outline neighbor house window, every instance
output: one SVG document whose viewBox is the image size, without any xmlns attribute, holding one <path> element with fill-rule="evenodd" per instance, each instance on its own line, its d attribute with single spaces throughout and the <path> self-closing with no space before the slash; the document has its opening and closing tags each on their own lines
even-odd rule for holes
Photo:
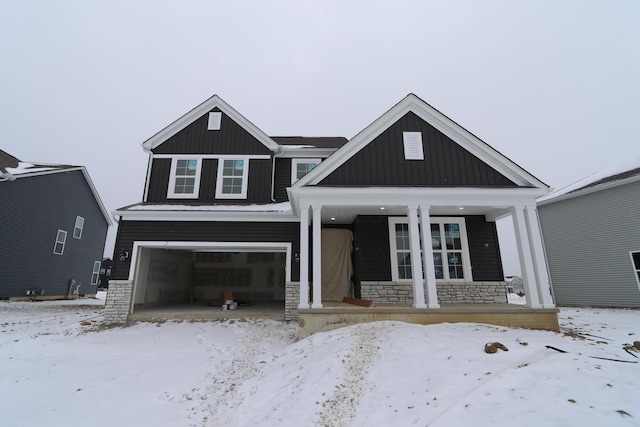
<svg viewBox="0 0 640 427">
<path fill-rule="evenodd" d="M 73 237 L 77 239 L 81 239 L 84 223 L 84 218 L 77 215 L 76 219 L 73 233 Z"/>
<path fill-rule="evenodd" d="M 63 230 L 58 230 L 57 232 L 56 239 L 53 252 L 54 252 L 54 254 L 62 255 L 64 251 L 65 244 L 66 242 L 67 232 Z"/>
<path fill-rule="evenodd" d="M 469 253 L 464 218 L 448 217 L 430 217 L 431 248 L 433 255 L 436 279 L 443 280 L 470 280 Z M 410 248 L 410 236 L 407 218 L 389 218 L 390 241 L 392 272 L 392 280 L 404 280 L 412 278 L 412 262 Z M 422 268 L 421 259 L 419 262 Z"/>
<path fill-rule="evenodd" d="M 247 195 L 247 180 L 249 163 L 248 159 L 220 159 L 219 161 L 216 188 L 216 198 L 225 199 L 244 199 Z"/>
<path fill-rule="evenodd" d="M 92 271 L 91 281 L 91 285 L 97 285 L 99 281 L 101 262 L 99 261 L 94 261 L 93 272 Z"/>
<path fill-rule="evenodd" d="M 422 137 L 421 132 L 403 132 L 403 138 L 404 152 L 405 160 L 424 160 L 423 146 L 422 141 Z"/>
<path fill-rule="evenodd" d="M 319 164 L 321 160 L 319 159 L 292 159 L 292 174 L 291 183 L 294 183 L 305 175 Z"/>
<path fill-rule="evenodd" d="M 169 198 L 197 198 L 199 191 L 201 166 L 202 160 L 195 158 L 173 158 L 172 162 L 169 182 L 168 195 Z"/>
<path fill-rule="evenodd" d="M 630 253 L 632 261 L 632 264 L 635 271 L 635 275 L 638 283 L 639 289 L 640 287 L 640 251 L 636 252 L 632 252 Z"/>
</svg>

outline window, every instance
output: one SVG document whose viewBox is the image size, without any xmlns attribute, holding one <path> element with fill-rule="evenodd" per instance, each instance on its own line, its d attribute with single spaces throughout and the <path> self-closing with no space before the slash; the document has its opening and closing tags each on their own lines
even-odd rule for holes
<svg viewBox="0 0 640 427">
<path fill-rule="evenodd" d="M 57 232 L 56 239 L 53 252 L 54 252 L 54 254 L 62 255 L 64 251 L 65 244 L 67 235 L 67 232 L 59 229 Z"/>
<path fill-rule="evenodd" d="M 221 128 L 221 121 L 222 113 L 220 112 L 210 112 L 208 116 L 208 125 L 207 129 L 210 130 L 220 130 Z"/>
<path fill-rule="evenodd" d="M 636 252 L 630 252 L 633 267 L 635 270 L 635 275 L 638 283 L 639 289 L 640 287 L 640 251 Z"/>
<path fill-rule="evenodd" d="M 470 280 L 471 275 L 470 268 L 468 246 L 464 218 L 430 217 L 431 246 L 433 254 L 436 279 L 449 281 L 462 280 Z M 392 271 L 392 280 L 408 280 L 412 278 L 409 230 L 407 218 L 389 218 L 390 240 Z"/>
<path fill-rule="evenodd" d="M 77 215 L 76 219 L 73 233 L 73 237 L 77 239 L 81 239 L 84 223 L 84 218 Z"/>
<path fill-rule="evenodd" d="M 248 159 L 219 159 L 216 189 L 216 198 L 225 199 L 242 199 L 246 198 L 247 190 Z"/>
<path fill-rule="evenodd" d="M 403 132 L 403 139 L 405 160 L 424 160 L 423 146 L 422 141 L 422 137 L 421 132 Z"/>
<path fill-rule="evenodd" d="M 91 281 L 91 285 L 97 285 L 99 281 L 100 270 L 101 266 L 101 262 L 99 261 L 94 261 L 93 272 L 92 271 Z"/>
<path fill-rule="evenodd" d="M 292 174 L 291 183 L 294 183 L 305 175 L 319 164 L 321 160 L 319 159 L 292 159 Z"/>
<path fill-rule="evenodd" d="M 169 182 L 168 198 L 198 198 L 201 167 L 202 160 L 195 158 L 173 158 L 172 163 Z"/>
</svg>

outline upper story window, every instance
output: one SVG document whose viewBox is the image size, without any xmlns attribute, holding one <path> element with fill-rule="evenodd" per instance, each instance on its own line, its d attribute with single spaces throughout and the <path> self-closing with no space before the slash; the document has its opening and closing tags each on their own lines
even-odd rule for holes
<svg viewBox="0 0 640 427">
<path fill-rule="evenodd" d="M 216 188 L 216 198 L 221 199 L 243 199 L 247 197 L 247 180 L 249 165 L 249 159 L 219 159 Z"/>
<path fill-rule="evenodd" d="M 292 184 L 304 176 L 310 171 L 318 165 L 322 161 L 319 159 L 292 159 L 292 173 L 291 182 Z"/>
<path fill-rule="evenodd" d="M 66 243 L 67 232 L 59 229 L 57 232 L 56 239 L 53 252 L 55 254 L 62 255 L 64 252 L 65 243 Z"/>
<path fill-rule="evenodd" d="M 464 218 L 456 217 L 430 217 L 431 248 L 433 255 L 436 279 L 449 281 L 466 280 L 471 280 L 470 259 Z M 412 264 L 408 222 L 407 218 L 389 218 L 390 248 L 391 255 L 392 275 L 393 281 L 412 279 Z M 422 269 L 422 262 L 418 260 L 420 264 Z"/>
<path fill-rule="evenodd" d="M 82 235 L 84 223 L 84 218 L 80 216 L 77 216 L 76 219 L 73 233 L 73 237 L 77 239 L 80 239 Z"/>
<path fill-rule="evenodd" d="M 173 158 L 171 168 L 168 192 L 168 198 L 197 198 L 199 193 L 200 177 L 202 159 L 194 158 Z"/>
<path fill-rule="evenodd" d="M 403 132 L 403 136 L 404 152 L 405 160 L 424 160 L 424 156 L 421 132 Z"/>
</svg>

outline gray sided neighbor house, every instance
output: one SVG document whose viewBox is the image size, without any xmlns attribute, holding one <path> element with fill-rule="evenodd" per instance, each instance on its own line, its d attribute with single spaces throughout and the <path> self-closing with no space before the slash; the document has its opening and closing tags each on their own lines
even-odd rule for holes
<svg viewBox="0 0 640 427">
<path fill-rule="evenodd" d="M 241 301 L 279 306 L 286 319 L 297 319 L 300 314 L 320 310 L 345 297 L 364 299 L 380 305 L 404 305 L 419 310 L 436 310 L 448 304 L 505 304 L 507 300 L 495 221 L 506 216 L 513 216 L 528 307 L 556 313 L 548 285 L 535 199 L 548 193 L 548 186 L 419 98 L 411 93 L 351 139 L 332 137 L 270 137 L 216 95 L 210 98 L 141 144 L 150 157 L 142 202 L 116 210 L 118 230 L 105 319 L 121 323 L 137 310 L 158 305 L 219 305 L 228 291 Z"/>
<path fill-rule="evenodd" d="M 539 199 L 538 208 L 553 290 L 557 305 L 578 306 L 623 307 L 640 308 L 640 155 Z"/>
<path fill-rule="evenodd" d="M 80 166 L 26 163 L 0 150 L 0 202 L 2 213 L 0 221 L 0 299 L 38 299 L 67 298 L 96 293 L 107 230 L 111 222 L 107 213 L 85 168 Z"/>
</svg>

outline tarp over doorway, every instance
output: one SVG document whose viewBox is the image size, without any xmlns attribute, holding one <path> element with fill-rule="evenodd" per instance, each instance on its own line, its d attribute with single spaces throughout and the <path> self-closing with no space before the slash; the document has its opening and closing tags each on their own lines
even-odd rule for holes
<svg viewBox="0 0 640 427">
<path fill-rule="evenodd" d="M 321 297 L 323 301 L 340 301 L 344 297 L 350 296 L 351 290 L 352 262 L 351 257 L 353 236 L 351 231 L 344 229 L 323 229 L 321 237 L 321 259 L 322 293 Z"/>
</svg>

